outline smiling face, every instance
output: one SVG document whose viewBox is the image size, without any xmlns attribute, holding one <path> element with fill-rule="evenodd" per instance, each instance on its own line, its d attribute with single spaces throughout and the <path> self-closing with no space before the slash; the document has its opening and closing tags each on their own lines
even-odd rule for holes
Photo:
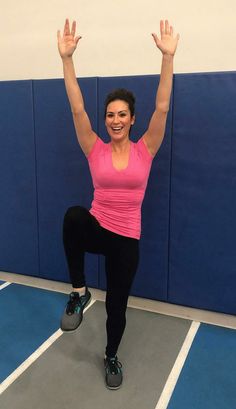
<svg viewBox="0 0 236 409">
<path fill-rule="evenodd" d="M 109 135 L 113 141 L 119 141 L 124 140 L 129 138 L 130 127 L 134 124 L 135 116 L 131 117 L 131 115 L 128 103 L 122 100 L 116 100 L 109 103 L 107 107 L 105 121 L 106 128 Z"/>
</svg>

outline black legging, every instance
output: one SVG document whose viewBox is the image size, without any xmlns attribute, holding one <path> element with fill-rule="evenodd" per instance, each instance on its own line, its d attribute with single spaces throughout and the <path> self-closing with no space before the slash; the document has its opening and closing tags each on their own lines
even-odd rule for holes
<svg viewBox="0 0 236 409">
<path fill-rule="evenodd" d="M 63 241 L 68 264 L 71 281 L 74 288 L 84 287 L 86 284 L 84 273 L 84 260 L 85 252 L 105 255 L 105 266 L 107 282 L 106 304 L 107 318 L 106 324 L 107 334 L 107 340 L 106 355 L 113 358 L 116 354 L 126 325 L 126 312 L 128 299 L 132 283 L 137 269 L 139 257 L 139 240 L 119 235 L 101 227 L 95 217 L 86 209 L 79 206 L 68 208 L 65 215 L 63 229 Z"/>
</svg>

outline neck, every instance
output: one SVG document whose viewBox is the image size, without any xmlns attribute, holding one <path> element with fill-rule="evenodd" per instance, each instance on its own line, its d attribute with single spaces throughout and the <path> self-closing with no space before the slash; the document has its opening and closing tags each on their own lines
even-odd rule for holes
<svg viewBox="0 0 236 409">
<path fill-rule="evenodd" d="M 129 150 L 130 142 L 129 138 L 126 138 L 128 139 L 117 141 L 111 140 L 111 145 L 113 152 L 117 152 L 118 153 L 126 151 L 128 148 Z"/>
</svg>

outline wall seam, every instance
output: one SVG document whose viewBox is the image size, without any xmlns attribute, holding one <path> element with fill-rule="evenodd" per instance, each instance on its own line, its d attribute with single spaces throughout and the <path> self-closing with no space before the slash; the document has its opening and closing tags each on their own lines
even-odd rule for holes
<svg viewBox="0 0 236 409">
<path fill-rule="evenodd" d="M 96 104 L 97 112 L 96 125 L 97 129 L 96 130 L 97 134 L 99 134 L 99 119 L 100 115 L 99 106 L 99 77 L 96 77 Z M 97 264 L 97 281 L 98 289 L 101 289 L 101 255 L 98 255 Z"/>
<path fill-rule="evenodd" d="M 174 104 L 175 96 L 175 74 L 173 77 L 172 96 L 171 100 L 172 112 L 171 122 L 170 139 L 170 153 L 169 180 L 169 213 L 168 234 L 168 243 L 167 264 L 167 302 L 169 302 L 169 294 L 170 274 L 170 266 L 171 244 L 171 205 L 172 183 L 172 172 L 173 150 L 173 144 L 174 122 L 174 118 L 175 108 Z"/>
<path fill-rule="evenodd" d="M 36 219 L 37 231 L 37 235 L 38 265 L 38 276 L 40 276 L 41 269 L 40 254 L 40 244 L 39 223 L 39 202 L 38 181 L 38 173 L 37 158 L 36 135 L 35 114 L 35 91 L 34 84 L 35 80 L 31 80 L 32 100 L 32 106 L 33 126 L 33 130 L 34 148 L 35 166 L 35 170 L 36 200 Z"/>
</svg>

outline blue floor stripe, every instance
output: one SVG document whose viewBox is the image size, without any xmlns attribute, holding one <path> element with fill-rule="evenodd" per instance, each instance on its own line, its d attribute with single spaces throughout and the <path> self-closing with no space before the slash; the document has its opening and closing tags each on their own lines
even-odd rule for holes
<svg viewBox="0 0 236 409">
<path fill-rule="evenodd" d="M 205 408 L 210 409 L 231 409 L 236 408 L 236 331 L 214 326 L 202 324 L 196 336 L 186 362 L 179 379 L 167 409 L 201 409 Z"/>
<path fill-rule="evenodd" d="M 0 368 L 0 383 L 8 376 L 26 359 L 47 339 L 59 328 L 60 317 L 65 305 L 68 296 L 60 293 L 30 287 L 16 284 L 12 284 L 0 292 L 0 309 L 1 313 L 0 320 L 0 349 L 1 353 Z"/>
</svg>

